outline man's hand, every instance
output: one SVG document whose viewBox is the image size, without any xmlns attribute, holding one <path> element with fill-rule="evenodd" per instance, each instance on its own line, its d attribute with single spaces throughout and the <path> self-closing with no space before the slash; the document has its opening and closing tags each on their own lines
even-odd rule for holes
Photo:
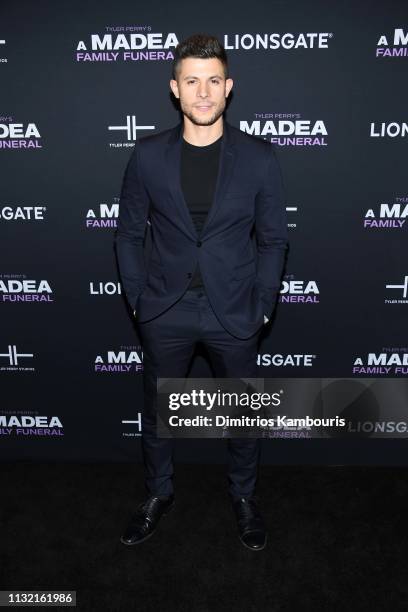
<svg viewBox="0 0 408 612">
<path fill-rule="evenodd" d="M 281 277 L 288 248 L 288 239 L 287 218 L 282 174 L 272 145 L 268 144 L 269 149 L 262 188 L 256 195 L 255 206 L 256 217 L 255 224 L 258 257 L 257 262 L 257 272 L 256 283 L 259 287 L 261 300 L 266 311 L 272 313 L 276 301 L 279 296 L 281 284 Z"/>
</svg>

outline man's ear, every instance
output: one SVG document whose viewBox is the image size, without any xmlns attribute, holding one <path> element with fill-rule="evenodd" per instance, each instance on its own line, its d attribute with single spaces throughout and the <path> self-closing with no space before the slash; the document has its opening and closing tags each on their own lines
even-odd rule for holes
<svg viewBox="0 0 408 612">
<path fill-rule="evenodd" d="M 176 80 L 172 79 L 169 81 L 170 87 L 173 93 L 176 98 L 179 98 L 178 85 Z"/>
</svg>

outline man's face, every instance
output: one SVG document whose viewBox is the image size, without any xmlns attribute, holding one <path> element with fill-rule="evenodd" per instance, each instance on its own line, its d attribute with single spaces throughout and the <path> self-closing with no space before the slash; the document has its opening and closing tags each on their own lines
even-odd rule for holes
<svg viewBox="0 0 408 612">
<path fill-rule="evenodd" d="M 233 84 L 232 78 L 225 79 L 223 63 L 217 58 L 184 58 L 179 64 L 177 80 L 170 79 L 170 86 L 175 96 L 179 99 L 182 112 L 194 125 L 206 126 L 214 124 L 224 111 L 227 98 Z"/>
</svg>

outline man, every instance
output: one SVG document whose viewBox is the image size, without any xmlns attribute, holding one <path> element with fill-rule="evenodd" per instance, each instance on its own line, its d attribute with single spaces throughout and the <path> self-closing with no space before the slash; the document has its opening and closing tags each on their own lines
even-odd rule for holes
<svg viewBox="0 0 408 612">
<path fill-rule="evenodd" d="M 206 346 L 216 377 L 257 377 L 256 361 L 258 340 L 262 327 L 270 319 L 278 296 L 286 251 L 288 247 L 286 217 L 281 176 L 272 145 L 242 132 L 224 120 L 223 115 L 233 81 L 229 78 L 226 51 L 215 37 L 198 34 L 177 45 L 170 88 L 180 104 L 183 121 L 174 128 L 138 139 L 125 171 L 120 202 L 120 215 L 115 239 L 120 273 L 126 297 L 137 320 L 144 352 L 144 404 L 142 418 L 142 448 L 148 497 L 137 509 L 121 539 L 124 544 L 138 544 L 152 535 L 162 515 L 174 507 L 172 439 L 159 439 L 156 434 L 156 386 L 158 377 L 185 378 L 196 342 L 200 341 Z M 258 439 L 232 439 L 228 440 L 229 459 L 228 472 L 229 492 L 242 543 L 253 551 L 265 548 L 267 533 L 255 494 L 260 444 Z M 148 216 L 150 220 L 152 243 L 150 261 L 145 265 L 143 243 Z"/>
</svg>

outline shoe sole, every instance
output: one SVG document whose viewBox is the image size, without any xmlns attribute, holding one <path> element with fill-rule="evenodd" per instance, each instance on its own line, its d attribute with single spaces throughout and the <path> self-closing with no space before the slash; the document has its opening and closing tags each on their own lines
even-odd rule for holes
<svg viewBox="0 0 408 612">
<path fill-rule="evenodd" d="M 268 537 L 266 534 L 265 541 L 262 547 L 254 548 L 249 546 L 240 538 L 239 538 L 241 543 L 248 549 L 254 552 L 257 552 L 265 549 L 267 542 Z"/>
<path fill-rule="evenodd" d="M 122 539 L 122 537 L 120 538 L 120 542 L 125 545 L 128 546 L 132 546 L 143 543 L 144 542 L 154 535 L 159 525 L 157 525 L 155 529 L 153 531 L 143 538 L 134 542 L 128 542 Z M 175 506 L 175 502 L 173 502 L 171 506 L 164 512 L 163 511 L 162 516 L 161 518 L 167 515 L 173 510 Z"/>
</svg>

